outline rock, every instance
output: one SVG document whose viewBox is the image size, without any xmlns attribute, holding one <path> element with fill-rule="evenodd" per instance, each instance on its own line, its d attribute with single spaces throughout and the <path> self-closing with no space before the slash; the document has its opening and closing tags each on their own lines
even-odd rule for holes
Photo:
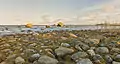
<svg viewBox="0 0 120 64">
<path fill-rule="evenodd" d="M 75 48 L 80 51 L 83 51 L 81 47 L 77 45 L 76 44 Z"/>
<path fill-rule="evenodd" d="M 48 56 L 41 56 L 38 60 L 38 64 L 57 64 L 58 62 L 59 61 L 55 59 Z"/>
<path fill-rule="evenodd" d="M 84 50 L 86 51 L 87 50 L 90 48 L 89 46 L 83 43 L 80 43 L 75 46 L 75 47 L 79 48 L 80 47 Z"/>
<path fill-rule="evenodd" d="M 87 50 L 87 53 L 91 56 L 95 55 L 95 54 L 94 50 Z"/>
<path fill-rule="evenodd" d="M 33 54 L 37 52 L 33 49 L 27 49 L 23 51 L 24 55 L 24 56 L 29 57 Z"/>
<path fill-rule="evenodd" d="M 120 64 L 120 62 L 116 62 L 114 60 L 112 64 Z"/>
<path fill-rule="evenodd" d="M 34 61 L 39 59 L 40 55 L 41 54 L 36 53 L 38 54 L 33 54 L 29 59 L 30 62 L 34 62 Z"/>
<path fill-rule="evenodd" d="M 112 48 L 110 52 L 113 53 L 120 53 L 120 49 L 118 48 Z"/>
<path fill-rule="evenodd" d="M 70 54 L 74 52 L 74 50 L 69 48 L 63 47 L 58 47 L 60 48 L 55 49 L 55 53 L 59 56 L 63 56 L 67 54 Z"/>
<path fill-rule="evenodd" d="M 79 59 L 88 57 L 88 54 L 85 52 L 76 52 L 78 53 L 74 53 L 71 57 L 74 61 L 78 61 Z"/>
<path fill-rule="evenodd" d="M 66 43 L 61 43 L 61 46 L 64 47 L 70 47 L 70 44 Z"/>
<path fill-rule="evenodd" d="M 61 37 L 62 40 L 67 40 L 69 38 L 65 37 Z"/>
<path fill-rule="evenodd" d="M 97 48 L 95 47 L 90 47 L 90 50 L 95 50 Z"/>
<path fill-rule="evenodd" d="M 106 64 L 112 64 L 113 60 L 109 55 L 105 55 L 105 58 Z"/>
<path fill-rule="evenodd" d="M 6 59 L 6 56 L 4 54 L 0 53 L 0 63 Z"/>
<path fill-rule="evenodd" d="M 76 37 L 74 38 L 78 37 L 74 34 L 73 33 L 69 33 L 69 35 L 72 37 Z"/>
<path fill-rule="evenodd" d="M 89 43 L 88 42 L 89 46 L 94 46 L 100 43 L 100 39 L 89 39 L 90 42 Z"/>
<path fill-rule="evenodd" d="M 17 57 L 15 60 L 15 64 L 21 64 L 25 63 L 25 60 L 21 57 Z"/>
<path fill-rule="evenodd" d="M 103 57 L 98 54 L 97 54 L 93 56 L 92 59 L 93 60 L 95 64 L 105 64 L 105 60 L 102 58 Z"/>
<path fill-rule="evenodd" d="M 114 59 L 115 61 L 120 62 L 120 54 L 119 54 L 115 56 Z"/>
<path fill-rule="evenodd" d="M 79 61 L 75 64 L 93 64 L 91 60 L 89 59 L 83 59 Z"/>
<path fill-rule="evenodd" d="M 105 54 L 109 53 L 109 49 L 106 47 L 99 47 L 95 49 L 95 52 L 99 54 Z"/>
<path fill-rule="evenodd" d="M 117 42 L 112 42 L 108 44 L 107 43 L 107 47 L 110 49 L 113 48 L 117 48 L 116 47 L 118 44 L 115 43 Z"/>
</svg>

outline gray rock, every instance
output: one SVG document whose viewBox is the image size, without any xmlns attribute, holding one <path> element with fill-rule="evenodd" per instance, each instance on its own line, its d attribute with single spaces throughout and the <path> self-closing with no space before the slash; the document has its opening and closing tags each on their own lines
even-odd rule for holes
<svg viewBox="0 0 120 64">
<path fill-rule="evenodd" d="M 55 53 L 59 56 L 64 56 L 62 55 L 70 54 L 74 52 L 74 50 L 69 48 L 64 47 L 60 47 L 56 49 L 55 48 Z"/>
<path fill-rule="evenodd" d="M 95 49 L 95 52 L 99 54 L 105 54 L 109 53 L 109 49 L 106 47 L 99 47 Z"/>
<path fill-rule="evenodd" d="M 76 52 L 78 53 L 74 53 L 71 57 L 74 61 L 78 61 L 79 59 L 88 57 L 88 54 L 85 52 Z"/>
<path fill-rule="evenodd" d="M 120 62 L 117 62 L 113 61 L 113 64 L 120 64 Z"/>
<path fill-rule="evenodd" d="M 79 45 L 75 45 L 75 48 L 80 51 L 83 51 L 81 47 Z"/>
<path fill-rule="evenodd" d="M 106 64 L 112 64 L 113 60 L 109 55 L 105 55 L 105 58 Z"/>
<path fill-rule="evenodd" d="M 120 62 L 120 54 L 119 54 L 115 56 L 114 59 L 115 61 Z"/>
<path fill-rule="evenodd" d="M 75 46 L 79 47 L 83 48 L 82 49 L 86 51 L 87 50 L 90 48 L 89 46 L 83 43 L 80 43 Z"/>
<path fill-rule="evenodd" d="M 94 46 L 100 43 L 100 39 L 89 39 L 89 44 L 88 42 L 89 46 Z"/>
<path fill-rule="evenodd" d="M 87 53 L 91 56 L 95 55 L 95 54 L 94 50 L 87 50 Z"/>
<path fill-rule="evenodd" d="M 66 47 L 70 47 L 70 44 L 66 43 L 61 43 L 61 46 Z"/>
<path fill-rule="evenodd" d="M 105 60 L 103 59 L 101 55 L 97 54 L 93 56 L 92 59 L 96 64 L 105 64 Z"/>
<path fill-rule="evenodd" d="M 21 64 L 25 63 L 25 60 L 21 57 L 17 57 L 15 60 L 15 64 Z"/>
<path fill-rule="evenodd" d="M 38 64 L 57 64 L 58 62 L 59 61 L 55 59 L 48 56 L 41 56 L 38 60 Z"/>
<path fill-rule="evenodd" d="M 34 61 L 39 59 L 40 55 L 41 54 L 36 53 L 38 54 L 33 54 L 29 59 L 30 62 L 34 62 Z"/>
<path fill-rule="evenodd" d="M 91 60 L 89 59 L 83 59 L 79 61 L 75 64 L 93 64 Z"/>
</svg>

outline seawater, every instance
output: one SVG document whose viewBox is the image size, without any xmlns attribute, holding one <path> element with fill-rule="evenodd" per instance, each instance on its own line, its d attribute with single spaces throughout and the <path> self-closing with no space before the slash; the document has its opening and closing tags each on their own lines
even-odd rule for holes
<svg viewBox="0 0 120 64">
<path fill-rule="evenodd" d="M 43 30 L 41 29 L 46 27 L 44 26 L 38 26 L 40 25 L 36 26 L 33 26 L 33 28 L 26 28 L 25 26 L 11 25 L 3 25 L 1 26 L 0 27 L 0 35 L 12 34 L 19 33 L 23 33 L 27 32 L 27 30 L 35 31 L 42 32 L 50 31 L 57 30 L 57 31 L 62 30 L 71 30 L 69 31 L 74 30 L 92 30 L 101 29 L 101 27 L 100 26 L 90 25 L 74 25 L 63 27 L 64 28 L 58 27 L 47 28 Z M 21 32 L 21 30 L 24 30 L 26 32 Z M 6 30 L 7 27 L 8 30 Z"/>
</svg>

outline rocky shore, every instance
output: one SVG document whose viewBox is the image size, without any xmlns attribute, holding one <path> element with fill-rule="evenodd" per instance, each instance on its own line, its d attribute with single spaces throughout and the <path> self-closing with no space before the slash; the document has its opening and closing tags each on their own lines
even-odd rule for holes
<svg viewBox="0 0 120 64">
<path fill-rule="evenodd" d="M 76 30 L 72 31 L 57 31 L 42 33 L 27 34 L 23 34 L 9 35 L 0 37 L 0 64 L 120 64 L 120 32 L 115 31 L 113 32 L 108 31 L 104 32 L 102 32 L 98 30 L 93 30 L 79 31 Z"/>
</svg>

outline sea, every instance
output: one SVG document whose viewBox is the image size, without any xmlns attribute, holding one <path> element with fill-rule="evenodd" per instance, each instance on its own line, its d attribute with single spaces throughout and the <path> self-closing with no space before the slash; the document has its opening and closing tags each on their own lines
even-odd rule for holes
<svg viewBox="0 0 120 64">
<path fill-rule="evenodd" d="M 18 33 L 22 34 L 23 33 L 24 34 L 29 32 L 27 31 L 40 32 L 46 32 L 53 31 L 57 30 L 55 31 L 66 30 L 70 31 L 75 30 L 94 30 L 101 29 L 101 26 L 91 25 L 67 25 L 63 27 L 61 27 L 51 26 L 50 28 L 46 28 L 46 26 L 44 25 L 35 25 L 31 28 L 24 27 L 26 26 L 24 25 L 0 25 L 0 36 L 5 35 L 14 34 Z"/>
</svg>

